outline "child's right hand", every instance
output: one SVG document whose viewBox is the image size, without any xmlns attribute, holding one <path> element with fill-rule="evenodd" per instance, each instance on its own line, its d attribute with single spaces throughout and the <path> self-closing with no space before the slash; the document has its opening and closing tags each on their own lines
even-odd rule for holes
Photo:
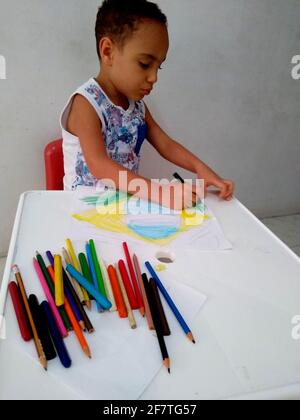
<svg viewBox="0 0 300 420">
<path fill-rule="evenodd" d="M 200 201 L 200 197 L 196 193 L 196 187 L 188 183 L 183 183 L 176 181 L 168 184 L 162 185 L 162 206 L 168 207 L 175 210 L 182 210 L 185 208 L 189 208 L 193 207 L 196 203 Z"/>
</svg>

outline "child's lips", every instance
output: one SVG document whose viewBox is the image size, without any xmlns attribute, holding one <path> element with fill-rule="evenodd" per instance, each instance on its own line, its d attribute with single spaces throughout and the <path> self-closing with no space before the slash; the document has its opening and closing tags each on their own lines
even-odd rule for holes
<svg viewBox="0 0 300 420">
<path fill-rule="evenodd" d="M 150 93 L 152 89 L 142 89 L 143 94 L 146 95 L 150 94 Z"/>
</svg>

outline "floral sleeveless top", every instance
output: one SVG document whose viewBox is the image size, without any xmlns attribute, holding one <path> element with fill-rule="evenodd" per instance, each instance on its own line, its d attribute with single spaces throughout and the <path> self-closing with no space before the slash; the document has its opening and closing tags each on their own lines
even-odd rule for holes
<svg viewBox="0 0 300 420">
<path fill-rule="evenodd" d="M 84 96 L 94 108 L 101 121 L 102 127 L 102 132 L 105 143 L 107 153 L 109 157 L 120 164 L 127 169 L 138 173 L 140 158 L 140 152 L 142 144 L 146 136 L 145 106 L 143 101 L 133 101 L 129 100 L 129 106 L 127 110 L 112 103 L 95 79 L 91 78 L 74 92 L 71 96 L 66 106 L 61 113 L 60 123 L 62 131 L 65 176 L 64 177 L 64 190 L 74 190 L 79 186 L 103 187 L 101 181 L 93 176 L 90 172 L 81 149 L 79 138 L 67 131 L 66 125 L 73 98 L 75 94 L 80 94 Z"/>
</svg>

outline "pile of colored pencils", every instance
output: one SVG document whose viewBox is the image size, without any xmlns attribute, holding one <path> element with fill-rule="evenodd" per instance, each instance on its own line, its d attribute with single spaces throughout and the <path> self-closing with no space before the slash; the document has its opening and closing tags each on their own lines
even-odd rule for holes
<svg viewBox="0 0 300 420">
<path fill-rule="evenodd" d="M 58 356 L 63 366 L 67 368 L 71 366 L 72 361 L 64 341 L 70 331 L 74 331 L 79 344 L 85 355 L 91 358 L 91 351 L 83 332 L 93 333 L 94 329 L 85 309 L 91 309 L 94 299 L 98 312 L 111 311 L 117 311 L 120 318 L 128 318 L 130 327 L 134 329 L 137 325 L 133 310 L 139 310 L 142 316 L 146 316 L 149 329 L 155 330 L 162 356 L 163 364 L 170 374 L 170 361 L 164 337 L 170 335 L 170 330 L 160 297 L 160 292 L 166 301 L 189 340 L 195 342 L 190 330 L 151 264 L 147 261 L 145 265 L 150 275 L 149 280 L 146 273 L 142 273 L 136 254 L 131 258 L 127 243 L 123 241 L 123 248 L 126 261 L 121 259 L 115 264 L 108 265 L 98 256 L 93 239 L 86 243 L 85 253 L 81 252 L 76 256 L 71 240 L 66 239 L 66 249 L 62 248 L 62 253 L 53 255 L 50 251 L 46 251 L 48 265 L 38 251 L 33 259 L 33 265 L 45 295 L 45 300 L 39 303 L 37 296 L 32 293 L 28 298 L 18 265 L 14 265 L 12 269 L 16 279 L 9 284 L 9 289 L 22 338 L 27 342 L 33 337 L 40 364 L 47 370 L 47 362 Z M 62 263 L 64 258 L 65 268 Z"/>
</svg>

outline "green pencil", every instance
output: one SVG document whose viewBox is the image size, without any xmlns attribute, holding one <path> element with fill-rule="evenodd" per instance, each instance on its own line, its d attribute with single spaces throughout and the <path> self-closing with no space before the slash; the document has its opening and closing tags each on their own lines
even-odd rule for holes
<svg viewBox="0 0 300 420">
<path fill-rule="evenodd" d="M 78 256 L 78 260 L 79 260 L 83 276 L 92 284 L 93 284 L 93 282 L 92 278 L 88 264 L 86 257 L 84 253 L 79 253 Z M 92 297 L 88 292 L 90 299 L 94 299 L 94 297 Z"/>
<path fill-rule="evenodd" d="M 89 241 L 92 257 L 96 274 L 98 283 L 99 290 L 107 299 L 107 296 L 106 292 L 102 275 L 95 247 L 94 241 L 92 239 Z"/>
</svg>

